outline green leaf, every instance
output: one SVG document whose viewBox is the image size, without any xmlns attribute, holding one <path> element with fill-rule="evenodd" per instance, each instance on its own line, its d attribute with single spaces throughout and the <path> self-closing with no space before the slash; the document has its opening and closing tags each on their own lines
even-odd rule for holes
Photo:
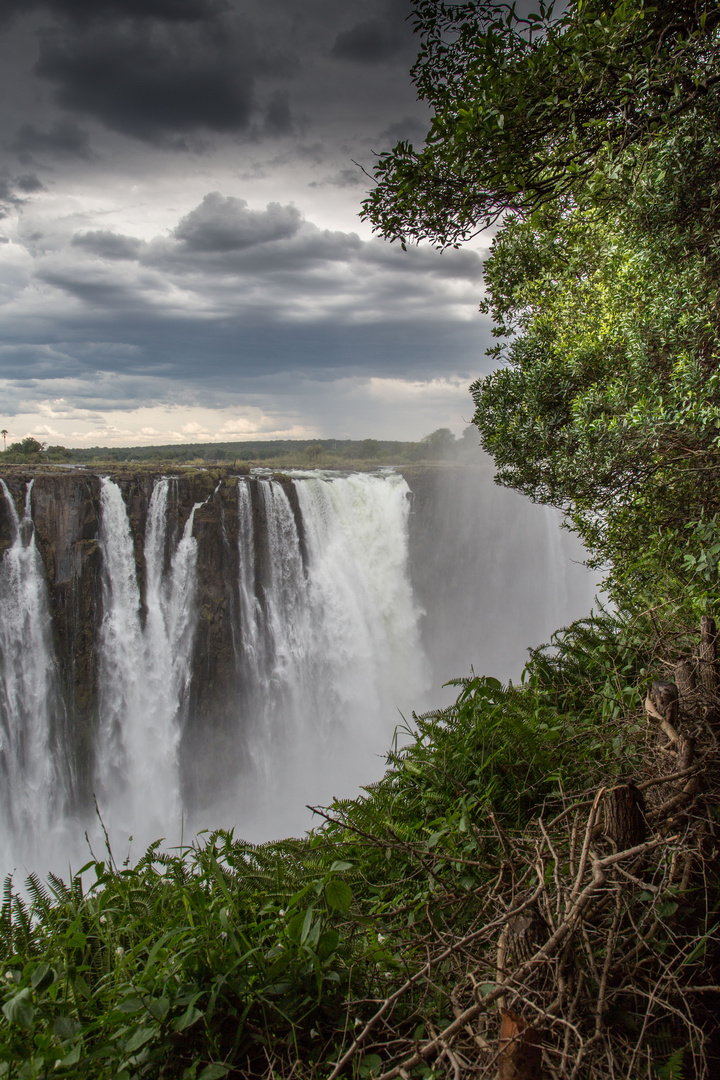
<svg viewBox="0 0 720 1080">
<path fill-rule="evenodd" d="M 64 1041 L 75 1037 L 81 1029 L 81 1025 L 76 1019 L 65 1016 L 55 1017 L 53 1024 L 53 1034 L 59 1039 Z"/>
<path fill-rule="evenodd" d="M 202 1072 L 198 1075 L 198 1080 L 220 1080 L 224 1077 L 227 1076 L 230 1070 L 226 1067 L 218 1064 L 210 1064 L 204 1068 Z"/>
<path fill-rule="evenodd" d="M 61 1063 L 62 1067 L 74 1065 L 80 1061 L 82 1050 L 82 1043 L 77 1043 L 64 1058 L 61 1059 Z"/>
<path fill-rule="evenodd" d="M 2 1007 L 2 1011 L 10 1024 L 14 1024 L 28 1030 L 32 1028 L 33 1022 L 34 1011 L 30 1001 L 31 995 L 31 990 L 26 987 L 6 1002 Z"/>
<path fill-rule="evenodd" d="M 55 973 L 47 963 L 40 963 L 34 970 L 31 977 L 31 984 L 34 989 L 40 992 L 54 981 Z"/>
<path fill-rule="evenodd" d="M 328 905 L 331 909 L 340 911 L 345 914 L 349 911 L 352 901 L 352 892 L 349 886 L 341 879 L 337 878 L 333 878 L 325 885 L 325 898 Z"/>
<path fill-rule="evenodd" d="M 182 1032 L 195 1023 L 202 1017 L 203 1013 L 193 1005 L 189 1005 L 182 1017 L 174 1021 L 172 1026 L 176 1032 Z"/>
<path fill-rule="evenodd" d="M 147 1008 L 153 1018 L 159 1021 L 162 1021 L 168 1013 L 170 1005 L 168 998 L 164 997 L 151 999 L 147 1004 Z"/>
<path fill-rule="evenodd" d="M 375 1074 L 379 1074 L 382 1068 L 382 1060 L 380 1056 L 376 1054 L 367 1054 L 360 1060 L 359 1071 L 360 1077 L 364 1080 L 368 1080 Z"/>
<path fill-rule="evenodd" d="M 144 1003 L 139 997 L 128 997 L 119 1002 L 115 1007 L 115 1011 L 125 1014 L 133 1014 L 139 1012 L 144 1009 Z"/>
<path fill-rule="evenodd" d="M 339 942 L 339 932 L 333 928 L 330 928 L 323 933 L 319 940 L 317 948 L 318 955 L 321 961 L 328 959 L 337 949 Z"/>
<path fill-rule="evenodd" d="M 133 1053 L 158 1034 L 156 1027 L 140 1027 L 134 1031 L 130 1037 L 122 1043 L 124 1052 L 129 1054 Z"/>
</svg>

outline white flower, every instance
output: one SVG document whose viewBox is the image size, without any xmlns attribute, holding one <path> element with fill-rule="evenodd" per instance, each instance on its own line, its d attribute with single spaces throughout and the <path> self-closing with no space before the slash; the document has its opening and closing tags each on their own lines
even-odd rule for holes
<svg viewBox="0 0 720 1080">
<path fill-rule="evenodd" d="M 8 981 L 14 981 L 14 975 L 11 971 L 7 971 L 5 974 L 5 979 Z"/>
<path fill-rule="evenodd" d="M 118 946 L 115 950 L 115 954 L 117 958 L 122 958 L 124 954 L 124 948 L 120 946 Z"/>
<path fill-rule="evenodd" d="M 106 925 L 107 923 L 107 919 L 104 915 L 100 917 L 99 921 L 100 925 Z"/>
<path fill-rule="evenodd" d="M 360 1018 L 356 1017 L 354 1022 L 354 1026 L 357 1027 L 362 1025 L 362 1022 Z"/>
<path fill-rule="evenodd" d="M 378 933 L 377 937 L 378 943 L 383 943 L 386 939 L 385 935 Z"/>
</svg>

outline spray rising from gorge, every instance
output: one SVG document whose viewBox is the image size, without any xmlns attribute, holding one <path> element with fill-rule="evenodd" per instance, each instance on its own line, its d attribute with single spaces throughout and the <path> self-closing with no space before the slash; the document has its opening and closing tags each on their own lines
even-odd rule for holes
<svg viewBox="0 0 720 1080">
<path fill-rule="evenodd" d="M 311 823 L 305 805 L 352 793 L 379 773 L 396 724 L 439 698 L 439 683 L 500 650 L 513 674 L 526 647 L 564 619 L 587 613 L 593 592 L 584 570 L 567 562 L 567 543 L 551 514 L 537 507 L 529 532 L 523 502 L 499 504 L 489 488 L 485 513 L 467 518 L 460 471 L 441 482 L 419 469 L 408 480 L 398 473 L 235 477 L 230 474 L 92 476 L 81 471 L 27 478 L 18 474 L 1 484 L 0 654 L 4 690 L 0 698 L 3 868 L 81 865 L 87 852 L 77 840 L 88 828 L 91 843 L 99 843 L 95 800 L 119 857 L 161 836 L 173 844 L 202 827 L 227 826 L 254 840 L 300 832 Z M 489 533 L 505 517 L 507 555 L 519 559 L 513 582 Z M 522 628 L 512 624 L 518 602 L 524 611 Z M 522 635 L 508 654 L 505 634 Z"/>
</svg>

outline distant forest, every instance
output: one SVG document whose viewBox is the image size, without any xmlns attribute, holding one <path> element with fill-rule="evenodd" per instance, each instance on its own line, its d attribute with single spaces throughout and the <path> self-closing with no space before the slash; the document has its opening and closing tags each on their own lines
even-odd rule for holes
<svg viewBox="0 0 720 1080">
<path fill-rule="evenodd" d="M 112 462 L 134 463 L 175 462 L 186 464 L 223 463 L 266 463 L 273 466 L 337 466 L 359 464 L 409 464 L 421 461 L 464 460 L 479 453 L 477 428 L 469 425 L 458 440 L 448 428 L 438 429 L 417 442 L 368 439 L 281 440 L 198 443 L 124 447 L 97 447 L 73 449 L 62 446 L 47 446 L 30 437 L 9 446 L 0 455 L 0 464 L 40 464 L 44 463 L 89 464 Z"/>
</svg>

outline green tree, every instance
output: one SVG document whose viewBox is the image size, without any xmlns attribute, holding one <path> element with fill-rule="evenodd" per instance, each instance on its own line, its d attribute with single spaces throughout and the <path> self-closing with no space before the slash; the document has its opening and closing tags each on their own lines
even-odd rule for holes
<svg viewBox="0 0 720 1080">
<path fill-rule="evenodd" d="M 483 445 L 496 459 L 499 482 L 563 509 L 592 552 L 596 564 L 608 567 L 613 594 L 623 603 L 647 603 L 652 588 L 701 611 L 720 600 L 716 551 L 720 506 L 714 478 L 720 465 L 720 303 L 720 10 L 715 4 L 650 6 L 641 0 L 614 3 L 574 0 L 558 19 L 547 8 L 523 21 L 512 8 L 472 2 L 450 8 L 430 0 L 416 0 L 416 13 L 423 44 L 414 75 L 421 94 L 435 111 L 426 147 L 418 152 L 403 143 L 377 161 L 378 185 L 364 205 L 365 214 L 388 238 L 454 244 L 504 215 L 485 268 L 487 295 L 483 307 L 493 318 L 498 344 L 490 353 L 504 365 L 472 386 Z"/>
<path fill-rule="evenodd" d="M 323 449 L 322 445 L 318 443 L 314 443 L 305 447 L 303 454 L 306 460 L 310 463 L 316 463 L 323 454 Z"/>
<path fill-rule="evenodd" d="M 403 241 L 426 238 L 445 246 L 466 239 L 507 211 L 529 213 L 545 202 L 591 190 L 599 197 L 612 197 L 617 176 L 638 176 L 648 151 L 677 130 L 678 122 L 687 116 L 714 121 L 720 77 L 720 7 L 711 0 L 682 0 L 655 5 L 644 0 L 573 0 L 559 17 L 542 1 L 537 13 L 523 19 L 511 4 L 474 0 L 448 5 L 441 0 L 414 0 L 415 24 L 422 45 L 412 73 L 420 97 L 434 113 L 425 146 L 418 151 L 407 141 L 380 156 L 374 173 L 378 184 L 363 205 L 363 213 L 385 237 Z"/>
<path fill-rule="evenodd" d="M 446 458 L 451 455 L 455 447 L 455 437 L 449 428 L 440 428 L 423 437 L 421 441 L 423 445 L 424 452 L 424 456 L 434 459 Z"/>
</svg>

